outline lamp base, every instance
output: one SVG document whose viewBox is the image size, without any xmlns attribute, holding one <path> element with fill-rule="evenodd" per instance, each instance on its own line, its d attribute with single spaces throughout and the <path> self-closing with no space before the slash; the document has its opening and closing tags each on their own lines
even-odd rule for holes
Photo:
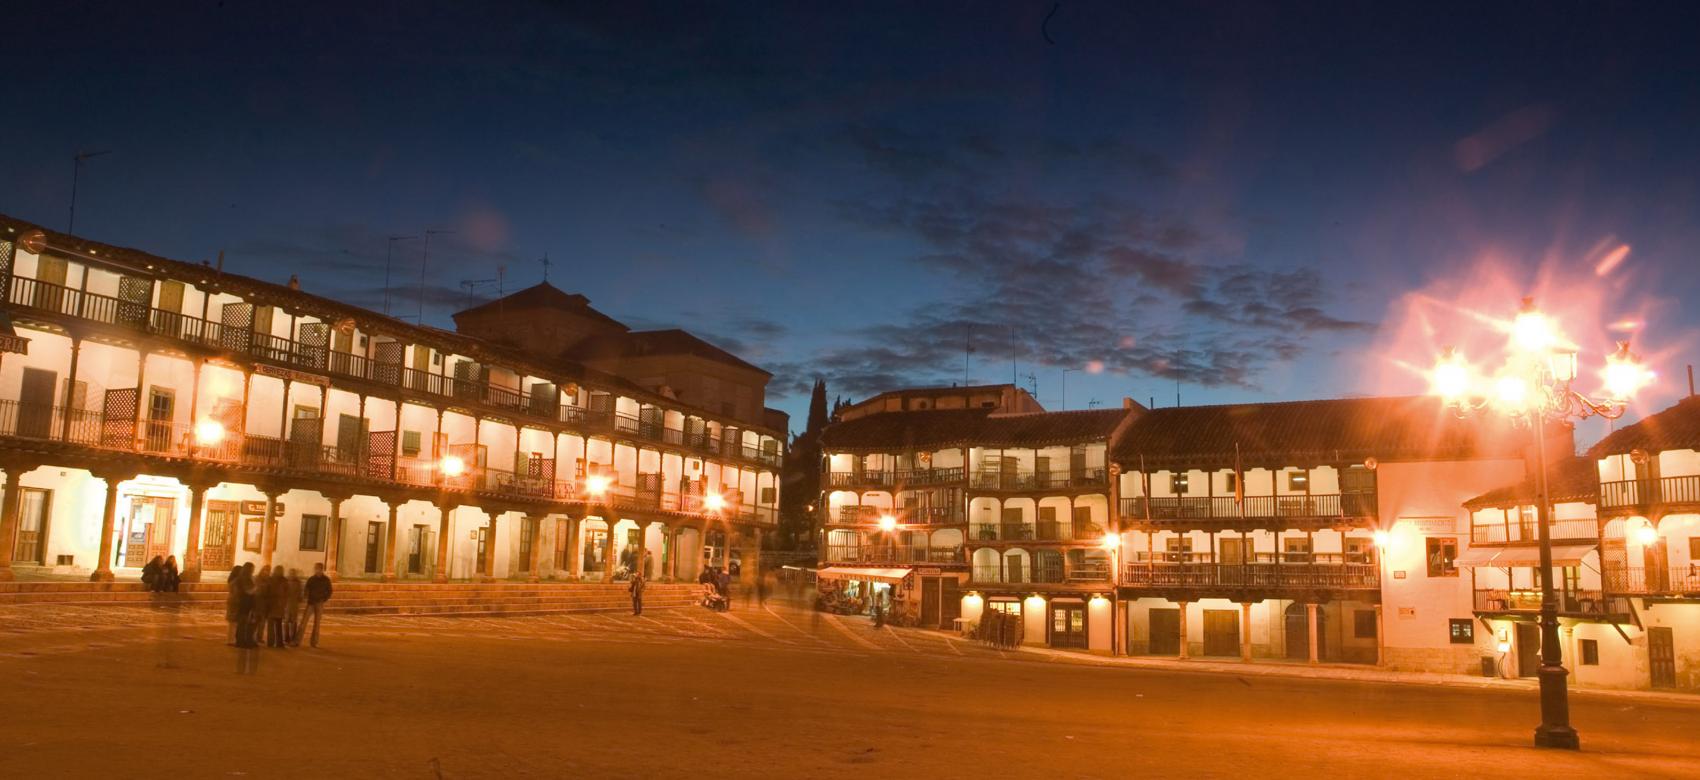
<svg viewBox="0 0 1700 780">
<path fill-rule="evenodd" d="M 1536 728 L 1534 741 L 1536 746 L 1542 748 L 1576 750 L 1580 749 L 1578 733 L 1569 726 L 1550 727 L 1543 725 Z"/>
</svg>

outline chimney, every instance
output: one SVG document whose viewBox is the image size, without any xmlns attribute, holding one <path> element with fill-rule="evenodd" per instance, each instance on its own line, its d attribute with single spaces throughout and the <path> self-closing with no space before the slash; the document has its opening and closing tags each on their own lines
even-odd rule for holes
<svg viewBox="0 0 1700 780">
<path fill-rule="evenodd" d="M 1135 402 L 1129 397 L 1124 397 L 1122 400 L 1122 409 L 1133 409 L 1135 406 Z"/>
</svg>

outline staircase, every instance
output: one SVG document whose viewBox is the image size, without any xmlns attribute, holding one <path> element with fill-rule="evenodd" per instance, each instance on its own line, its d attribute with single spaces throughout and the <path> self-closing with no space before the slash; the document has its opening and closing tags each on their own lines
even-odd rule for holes
<svg viewBox="0 0 1700 780">
<path fill-rule="evenodd" d="M 446 583 L 338 581 L 325 611 L 339 614 L 470 616 L 582 613 L 630 610 L 630 599 L 625 583 Z M 226 601 L 225 583 L 184 583 L 177 594 L 158 595 L 147 592 L 140 583 L 0 582 L 0 607 L 31 605 L 100 606 L 143 606 L 161 602 L 208 609 L 223 609 Z M 644 609 L 667 609 L 694 605 L 699 588 L 693 583 L 650 583 L 645 590 Z"/>
</svg>

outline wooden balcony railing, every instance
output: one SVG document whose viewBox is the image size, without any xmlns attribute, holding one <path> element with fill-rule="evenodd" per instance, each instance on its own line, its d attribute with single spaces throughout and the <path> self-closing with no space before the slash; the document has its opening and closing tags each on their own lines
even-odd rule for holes
<svg viewBox="0 0 1700 780">
<path fill-rule="evenodd" d="M 961 565 L 964 561 L 962 546 L 918 546 L 900 545 L 852 544 L 848 545 L 827 545 L 825 562 L 852 564 L 885 564 L 908 565 L 922 564 L 943 565 Z"/>
<path fill-rule="evenodd" d="M 1623 509 L 1646 508 L 1655 505 L 1700 505 L 1700 475 L 1662 477 L 1656 480 L 1643 479 L 1601 482 L 1598 506 L 1602 509 Z"/>
<path fill-rule="evenodd" d="M 1556 593 L 1559 614 L 1569 616 L 1626 616 L 1630 614 L 1630 606 L 1627 599 L 1614 595 L 1609 595 L 1599 590 L 1572 590 Z M 1538 613 L 1541 608 L 1542 597 L 1539 589 L 1477 589 L 1473 595 L 1474 610 L 1478 612 L 1501 613 Z"/>
<path fill-rule="evenodd" d="M 1274 496 L 1246 496 L 1240 499 L 1230 496 L 1198 497 L 1134 497 L 1120 499 L 1121 518 L 1138 521 L 1149 517 L 1152 521 L 1246 520 L 1265 520 L 1346 517 L 1373 517 L 1377 514 L 1376 493 L 1348 493 Z"/>
<path fill-rule="evenodd" d="M 1643 567 L 1622 567 L 1608 565 L 1602 572 L 1603 585 L 1606 591 L 1613 594 L 1644 595 L 1687 595 L 1700 594 L 1700 563 L 1692 562 L 1684 567 L 1674 566 L 1649 570 Z"/>
<path fill-rule="evenodd" d="M 1524 521 L 1513 517 L 1510 522 L 1494 523 L 1490 522 L 1473 525 L 1471 531 L 1471 544 L 1514 544 L 1538 542 L 1538 529 L 1533 520 Z M 1587 541 L 1598 540 L 1600 527 L 1595 519 L 1564 519 L 1549 522 L 1549 536 L 1554 541 Z"/>
<path fill-rule="evenodd" d="M 983 490 L 1007 491 L 1082 488 L 1103 488 L 1107 486 L 1106 472 L 1102 467 L 1077 470 L 1034 472 L 1016 472 L 982 471 L 973 473 L 970 483 L 973 488 Z"/>
<path fill-rule="evenodd" d="M 1111 579 L 1111 569 L 1106 561 L 1092 560 L 1078 562 L 1059 556 L 1028 560 L 1031 565 L 1011 566 L 1008 561 L 1001 561 L 997 564 L 977 564 L 972 567 L 971 575 L 974 582 L 993 584 L 1068 584 L 1072 585 L 1109 584 Z"/>
<path fill-rule="evenodd" d="M 1307 588 L 1369 589 L 1379 588 L 1377 565 L 1354 563 L 1305 563 L 1301 564 L 1176 562 L 1129 562 L 1123 566 L 1122 585 L 1133 587 L 1194 588 L 1256 588 L 1260 589 Z"/>
</svg>

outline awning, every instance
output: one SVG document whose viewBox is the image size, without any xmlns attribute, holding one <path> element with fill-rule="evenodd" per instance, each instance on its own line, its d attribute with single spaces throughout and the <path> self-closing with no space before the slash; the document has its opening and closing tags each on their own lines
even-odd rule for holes
<svg viewBox="0 0 1700 780">
<path fill-rule="evenodd" d="M 898 584 L 904 581 L 910 574 L 912 570 L 904 568 L 871 568 L 833 567 L 822 569 L 816 572 L 817 579 L 868 581 L 892 584 Z"/>
<path fill-rule="evenodd" d="M 1538 546 L 1516 546 L 1503 548 L 1477 547 L 1465 551 L 1454 560 L 1455 565 L 1462 568 L 1473 567 L 1540 567 L 1540 551 Z M 1597 548 L 1595 544 L 1553 544 L 1552 549 L 1552 565 L 1557 566 L 1573 566 L 1582 564 L 1583 557 Z"/>
</svg>

